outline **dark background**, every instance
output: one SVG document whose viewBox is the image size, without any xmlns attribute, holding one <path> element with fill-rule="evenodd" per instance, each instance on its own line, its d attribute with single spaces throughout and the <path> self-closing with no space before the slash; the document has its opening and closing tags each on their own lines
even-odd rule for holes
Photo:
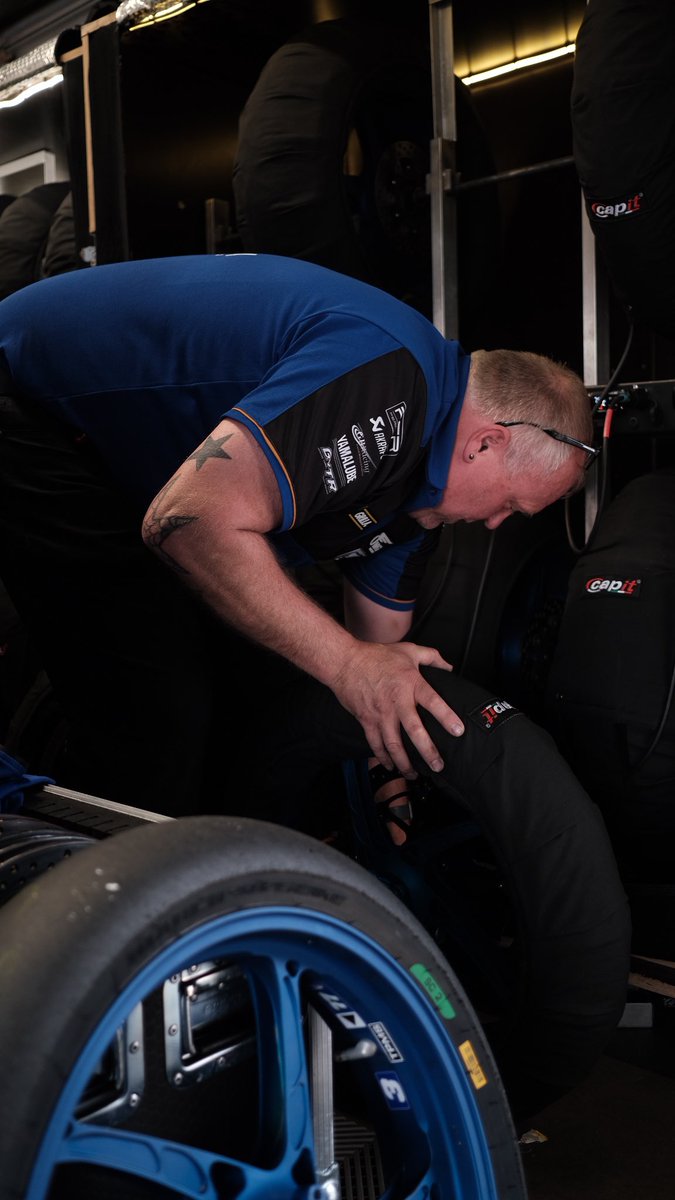
<svg viewBox="0 0 675 1200">
<path fill-rule="evenodd" d="M 203 205 L 208 196 L 228 200 L 236 235 L 231 179 L 240 113 L 266 61 L 290 36 L 325 16 L 358 15 L 401 27 L 423 42 L 428 38 L 429 8 L 426 0 L 362 0 L 358 3 L 284 2 L 272 0 L 212 0 L 201 8 L 149 30 L 123 34 L 119 42 L 124 168 L 131 257 L 203 250 Z M 573 166 L 501 184 L 494 198 L 496 220 L 481 221 L 480 208 L 487 194 L 468 193 L 460 199 L 458 236 L 464 267 L 460 285 L 460 335 L 467 349 L 499 345 L 532 349 L 582 368 L 580 194 Z M 569 109 L 572 63 L 567 59 L 470 89 L 481 134 L 472 127 L 470 139 L 491 157 L 497 172 L 572 155 Z M 585 6 L 583 1 L 505 4 L 459 0 L 453 7 L 456 74 L 460 74 L 573 40 Z M 68 173 L 62 88 L 0 115 L 0 159 L 18 157 L 40 146 L 56 149 L 64 175 Z M 82 22 L 95 8 L 70 0 L 42 5 L 31 0 L 0 0 L 0 45 L 10 56 Z M 637 379 L 665 373 L 664 350 L 660 360 L 653 339 L 637 337 L 629 372 Z M 470 267 L 488 257 L 490 268 L 476 279 Z M 625 333 L 619 315 L 614 336 L 617 355 Z M 431 249 L 428 245 L 427 274 L 431 278 Z"/>
</svg>

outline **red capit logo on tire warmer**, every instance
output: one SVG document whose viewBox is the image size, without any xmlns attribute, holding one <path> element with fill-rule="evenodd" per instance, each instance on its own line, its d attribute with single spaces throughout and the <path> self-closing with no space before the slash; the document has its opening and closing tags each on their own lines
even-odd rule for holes
<svg viewBox="0 0 675 1200">
<path fill-rule="evenodd" d="M 624 579 L 625 580 L 600 577 L 593 577 L 588 580 L 585 585 L 585 590 L 590 593 L 607 593 L 619 595 L 635 596 L 639 595 L 641 586 L 641 579 L 634 578 Z"/>
<path fill-rule="evenodd" d="M 589 210 L 591 218 L 598 220 L 614 219 L 637 214 L 642 210 L 643 193 L 639 192 L 629 197 L 608 201 L 589 201 Z"/>
<path fill-rule="evenodd" d="M 482 729 L 486 732 L 490 732 L 501 724 L 515 716 L 520 715 L 519 710 L 505 700 L 494 698 L 470 712 L 469 717 Z"/>
</svg>

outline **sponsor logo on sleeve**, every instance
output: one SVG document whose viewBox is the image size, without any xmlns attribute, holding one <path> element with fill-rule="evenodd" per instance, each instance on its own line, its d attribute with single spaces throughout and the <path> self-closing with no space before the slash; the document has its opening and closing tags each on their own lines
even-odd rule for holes
<svg viewBox="0 0 675 1200">
<path fill-rule="evenodd" d="M 393 544 L 391 540 L 385 532 L 381 532 L 370 540 L 368 550 L 370 554 L 375 554 L 384 548 Z"/>
<path fill-rule="evenodd" d="M 364 432 L 362 428 L 359 424 L 352 425 L 352 434 L 356 447 L 358 462 L 362 475 L 366 475 L 370 473 L 371 467 L 375 467 L 375 462 L 368 451 Z"/>
<path fill-rule="evenodd" d="M 588 593 L 595 594 L 601 593 L 606 594 L 629 596 L 633 597 L 639 595 L 641 588 L 641 579 L 636 578 L 620 579 L 615 579 L 607 577 L 591 577 L 585 584 L 585 589 Z"/>
<path fill-rule="evenodd" d="M 350 550 L 334 555 L 335 560 L 371 556 L 394 543 L 384 530 L 380 532 L 371 537 L 366 546 Z M 361 529 L 375 523 L 375 519 L 365 510 L 360 513 L 348 514 L 350 519 Z M 366 520 L 360 521 L 360 517 Z"/>
<path fill-rule="evenodd" d="M 356 524 L 359 529 L 364 529 L 371 525 L 376 523 L 375 519 L 369 511 L 364 509 L 353 513 L 348 514 L 350 519 Z"/>
<path fill-rule="evenodd" d="M 334 461 L 335 467 L 339 475 L 342 486 L 355 482 L 357 479 L 357 469 L 351 445 L 347 437 L 344 433 L 342 436 L 334 440 L 333 444 L 334 454 Z"/>
<path fill-rule="evenodd" d="M 323 479 L 325 491 L 330 494 L 338 492 L 338 486 L 333 466 L 333 456 L 332 447 L 318 447 L 323 464 Z"/>
<path fill-rule="evenodd" d="M 404 422 L 406 410 L 406 405 L 403 401 L 402 403 L 385 410 L 392 431 L 388 447 L 386 452 L 388 456 L 394 456 L 398 454 L 401 448 L 403 442 L 404 428 Z"/>
<path fill-rule="evenodd" d="M 380 416 L 369 418 L 371 429 L 377 448 L 380 458 L 384 457 L 387 452 L 388 444 L 386 435 L 384 418 Z"/>
</svg>

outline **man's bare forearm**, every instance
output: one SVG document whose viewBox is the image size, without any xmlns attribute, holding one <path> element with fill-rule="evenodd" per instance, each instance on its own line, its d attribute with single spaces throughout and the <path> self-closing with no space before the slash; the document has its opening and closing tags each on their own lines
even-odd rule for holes
<svg viewBox="0 0 675 1200">
<path fill-rule="evenodd" d="M 385 767 L 398 766 L 404 773 L 413 771 L 403 741 L 403 730 L 434 771 L 442 767 L 442 760 L 419 714 L 425 708 L 451 733 L 463 732 L 457 717 L 419 672 L 422 665 L 451 669 L 436 650 L 398 640 L 407 631 L 401 621 L 383 620 L 371 602 L 351 597 L 354 636 L 302 591 L 280 566 L 266 534 L 280 527 L 283 515 L 281 495 L 270 465 L 248 431 L 225 419 L 179 469 L 151 505 L 144 522 L 143 535 L 146 544 L 182 577 L 221 619 L 246 636 L 278 654 L 332 690 L 342 705 L 360 721 L 372 753 Z"/>
<path fill-rule="evenodd" d="M 345 665 L 345 661 L 358 647 L 356 640 L 295 584 L 279 564 L 265 536 L 254 532 L 209 530 L 210 518 L 187 513 L 153 516 L 152 509 L 145 521 L 144 536 L 146 543 L 194 589 L 217 615 L 240 632 L 284 657 L 331 688 Z"/>
</svg>

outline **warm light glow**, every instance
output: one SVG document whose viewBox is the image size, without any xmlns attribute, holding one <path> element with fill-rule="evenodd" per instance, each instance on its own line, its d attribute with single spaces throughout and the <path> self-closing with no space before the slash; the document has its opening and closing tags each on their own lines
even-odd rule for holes
<svg viewBox="0 0 675 1200">
<path fill-rule="evenodd" d="M 180 15 L 207 1 L 208 0 L 167 0 L 163 3 L 159 0 L 156 8 L 143 17 L 135 24 L 129 27 L 131 31 L 151 26 Z"/>
<path fill-rule="evenodd" d="M 61 83 L 63 79 L 62 71 L 32 83 L 30 79 L 25 80 L 22 89 L 7 99 L 2 99 L 2 92 L 0 92 L 0 110 L 15 107 L 31 98 L 32 97 Z"/>
<path fill-rule="evenodd" d="M 564 46 L 551 50 L 512 61 L 471 75 L 460 76 L 464 84 L 469 86 L 559 58 L 573 54 L 575 49 L 575 43 L 569 43 Z"/>
</svg>

